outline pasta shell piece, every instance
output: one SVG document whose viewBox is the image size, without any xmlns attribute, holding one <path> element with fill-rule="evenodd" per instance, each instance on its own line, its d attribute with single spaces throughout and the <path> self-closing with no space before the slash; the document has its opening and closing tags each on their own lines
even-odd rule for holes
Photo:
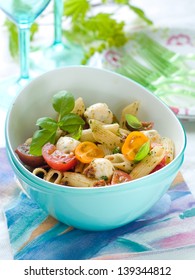
<svg viewBox="0 0 195 280">
<path fill-rule="evenodd" d="M 119 169 L 125 171 L 126 173 L 130 173 L 130 172 L 133 168 L 135 164 L 134 163 L 133 161 L 129 161 L 123 154 L 117 153 L 115 154 L 105 156 L 106 159 L 110 160 L 113 165 L 116 169 Z"/>
<path fill-rule="evenodd" d="M 96 142 L 96 140 L 94 138 L 91 128 L 87 129 L 84 129 L 82 132 L 80 139 L 81 142 L 88 141 L 92 142 Z M 106 125 L 100 122 L 104 128 L 116 134 L 118 133 L 119 129 L 119 125 L 118 123 L 110 124 L 106 124 Z"/>
<path fill-rule="evenodd" d="M 72 111 L 72 113 L 74 113 L 80 116 L 84 116 L 83 115 L 85 111 L 85 105 L 83 100 L 80 96 L 79 98 L 75 100 L 75 105 Z"/>
<path fill-rule="evenodd" d="M 92 129 L 92 133 L 95 140 L 98 142 L 107 146 L 111 149 L 113 149 L 117 147 L 121 147 L 123 143 L 121 138 L 112 132 L 104 128 L 105 127 L 101 124 L 102 123 L 96 120 L 92 119 L 89 122 L 90 128 Z"/>
<path fill-rule="evenodd" d="M 136 116 L 140 105 L 139 101 L 135 101 L 131 103 L 122 110 L 121 118 L 119 124 L 121 125 L 119 126 L 126 129 L 127 128 L 126 125 L 126 114 L 130 114 Z"/>
<path fill-rule="evenodd" d="M 51 169 L 50 169 L 44 178 L 44 180 L 57 184 L 61 184 L 62 176 L 63 178 L 63 173 L 57 170 Z"/>
<path fill-rule="evenodd" d="M 175 148 L 174 143 L 170 138 L 166 137 L 162 137 L 161 142 L 164 148 L 165 148 L 166 156 L 166 162 L 167 164 L 171 162 L 174 158 Z"/>
<path fill-rule="evenodd" d="M 38 167 L 39 168 L 35 168 L 32 173 L 37 176 L 43 179 L 45 179 L 43 178 L 47 175 L 47 171 L 45 169 Z"/>
<path fill-rule="evenodd" d="M 161 162 L 165 155 L 165 148 L 162 146 L 155 146 L 145 158 L 136 165 L 133 169 L 130 174 L 131 178 L 134 179 L 140 178 L 147 175 Z"/>
<path fill-rule="evenodd" d="M 96 182 L 97 184 L 98 180 L 90 178 L 88 178 L 84 175 L 79 173 L 71 172 L 64 172 L 64 175 L 61 182 L 65 184 L 66 185 L 74 187 L 93 187 Z"/>
</svg>

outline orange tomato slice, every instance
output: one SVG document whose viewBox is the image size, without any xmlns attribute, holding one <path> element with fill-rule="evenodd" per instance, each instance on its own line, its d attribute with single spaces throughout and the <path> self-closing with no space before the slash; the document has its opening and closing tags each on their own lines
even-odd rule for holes
<svg viewBox="0 0 195 280">
<path fill-rule="evenodd" d="M 132 131 L 127 137 L 122 147 L 122 151 L 123 155 L 127 157 L 130 161 L 132 161 L 134 160 L 137 153 L 143 144 L 147 142 L 149 140 L 148 137 L 141 132 L 139 131 Z"/>
<path fill-rule="evenodd" d="M 75 150 L 75 155 L 77 159 L 83 163 L 90 163 L 93 159 L 97 158 L 101 158 L 104 157 L 104 153 L 95 143 L 87 141 L 84 141 L 77 146 Z"/>
</svg>

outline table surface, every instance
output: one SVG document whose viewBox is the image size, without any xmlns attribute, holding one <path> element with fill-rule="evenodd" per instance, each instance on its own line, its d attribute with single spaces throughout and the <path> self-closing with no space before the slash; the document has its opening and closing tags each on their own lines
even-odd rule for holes
<svg viewBox="0 0 195 280">
<path fill-rule="evenodd" d="M 153 20 L 154 24 L 159 27 L 180 28 L 189 28 L 193 30 L 193 26 L 195 25 L 195 19 L 194 15 L 195 9 L 195 0 L 166 0 L 162 1 L 150 0 L 137 0 L 131 2 L 142 9 L 143 9 L 149 18 Z M 186 131 L 187 137 L 187 144 L 184 162 L 181 168 L 181 172 L 185 180 L 193 195 L 195 196 L 195 144 L 195 122 L 183 121 L 182 123 Z M 8 41 L 6 31 L 2 26 L 4 21 L 4 14 L 0 11 L 0 50 L 0 79 L 2 79 L 18 72 L 19 72 L 19 67 L 17 63 L 13 61 L 9 54 L 8 47 Z M 0 259 L 13 259 L 10 246 L 8 233 L 3 212 L 0 207 Z M 174 252 L 165 252 L 156 254 L 155 258 L 158 259 L 183 259 L 195 259 L 195 247 L 193 248 L 185 248 L 180 250 L 180 254 L 174 254 Z M 0 147 L 5 147 L 4 134 L 4 125 L 6 113 L 2 108 L 0 111 Z M 0 203 L 3 199 L 0 192 Z M 48 41 L 53 39 L 48 37 Z"/>
</svg>

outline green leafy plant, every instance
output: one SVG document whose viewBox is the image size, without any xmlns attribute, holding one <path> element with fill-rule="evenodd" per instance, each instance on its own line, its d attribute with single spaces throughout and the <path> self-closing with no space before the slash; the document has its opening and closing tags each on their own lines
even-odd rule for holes
<svg viewBox="0 0 195 280">
<path fill-rule="evenodd" d="M 114 14 L 110 13 L 106 13 L 100 12 L 94 15 L 93 15 L 92 11 L 94 7 L 92 1 L 84 0 L 64 0 L 64 15 L 71 19 L 70 29 L 63 32 L 66 38 L 81 45 L 85 47 L 85 56 L 82 62 L 84 64 L 86 64 L 89 58 L 96 52 L 101 52 L 111 47 L 121 47 L 128 41 L 128 37 L 125 31 L 125 21 L 118 21 L 114 18 Z M 146 17 L 145 13 L 140 9 L 132 5 L 130 0 L 114 0 L 111 2 L 119 7 L 126 6 L 135 13 L 143 20 L 148 24 L 152 24 L 152 21 Z M 102 0 L 100 5 L 104 5 L 111 1 L 106 0 Z"/>
<path fill-rule="evenodd" d="M 126 22 L 115 20 L 113 12 L 109 13 L 101 12 L 95 13 L 95 8 L 98 6 L 102 7 L 104 5 L 112 4 L 119 8 L 125 6 L 130 10 L 134 12 L 137 16 L 147 24 L 151 25 L 152 21 L 145 15 L 144 11 L 137 7 L 131 4 L 131 0 L 99 0 L 99 2 L 94 4 L 94 1 L 90 0 L 64 0 L 63 7 L 63 16 L 71 22 L 67 29 L 62 30 L 63 34 L 70 42 L 81 45 L 84 49 L 84 57 L 82 63 L 86 64 L 90 58 L 94 55 L 95 52 L 101 52 L 111 47 L 120 47 L 124 45 L 128 41 L 129 37 L 125 31 Z M 7 26 L 9 34 L 9 44 L 10 52 L 13 57 L 16 57 L 18 53 L 18 45 L 17 30 L 14 24 L 8 20 L 6 20 L 5 25 Z M 31 41 L 34 41 L 34 36 L 39 29 L 39 25 L 37 22 L 32 25 L 31 32 Z"/>
</svg>

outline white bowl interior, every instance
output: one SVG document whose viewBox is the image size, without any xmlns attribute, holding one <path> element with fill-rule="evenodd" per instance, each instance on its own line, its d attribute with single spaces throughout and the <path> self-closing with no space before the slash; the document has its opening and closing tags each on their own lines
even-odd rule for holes
<svg viewBox="0 0 195 280">
<path fill-rule="evenodd" d="M 52 107 L 51 99 L 54 94 L 61 90 L 66 90 L 72 92 L 76 98 L 81 96 L 87 106 L 97 102 L 106 102 L 118 119 L 123 108 L 135 100 L 139 100 L 141 105 L 138 116 L 141 120 L 154 122 L 154 128 L 163 136 L 169 137 L 174 141 L 176 149 L 176 155 L 179 155 L 184 148 L 185 144 L 185 134 L 181 125 L 174 113 L 161 101 L 142 87 L 128 79 L 117 74 L 104 70 L 82 66 L 75 66 L 54 70 L 46 73 L 32 81 L 29 85 L 24 88 L 16 99 L 8 114 L 7 122 L 6 135 L 8 146 L 11 146 L 13 150 L 20 144 L 30 137 L 37 128 L 35 125 L 37 118 L 48 116 L 54 116 L 55 112 Z"/>
</svg>

